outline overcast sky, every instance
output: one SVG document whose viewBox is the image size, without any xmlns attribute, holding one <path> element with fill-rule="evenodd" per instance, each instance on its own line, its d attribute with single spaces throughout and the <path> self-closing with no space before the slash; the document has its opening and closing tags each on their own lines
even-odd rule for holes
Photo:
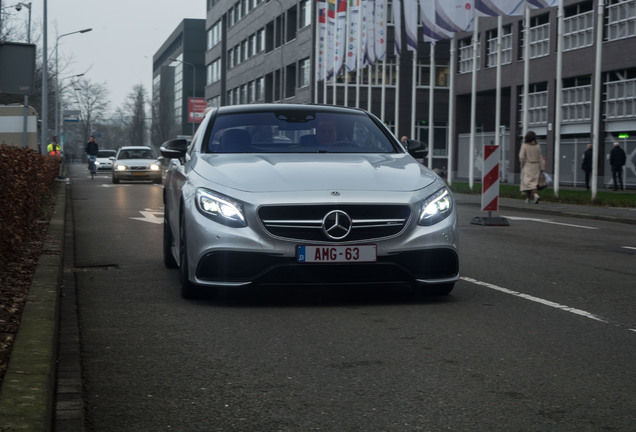
<svg viewBox="0 0 636 432">
<path fill-rule="evenodd" d="M 60 77 L 86 72 L 85 78 L 98 83 L 105 83 L 109 91 L 112 111 L 122 105 L 135 84 L 143 84 L 150 97 L 152 80 L 152 57 L 184 18 L 205 19 L 207 0 L 48 0 L 48 47 L 50 55 L 54 56 L 56 39 L 60 35 L 92 27 L 92 32 L 73 34 L 59 39 L 60 68 L 66 62 L 66 70 L 60 70 Z M 32 0 L 32 25 L 41 25 L 43 16 L 43 0 Z M 9 6 L 20 1 L 3 0 L 3 5 Z M 25 21 L 28 16 L 24 7 Z"/>
</svg>

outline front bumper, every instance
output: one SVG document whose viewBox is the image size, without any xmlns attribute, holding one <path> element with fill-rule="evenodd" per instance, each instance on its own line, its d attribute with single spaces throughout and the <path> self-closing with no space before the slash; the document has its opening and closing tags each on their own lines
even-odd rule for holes
<svg viewBox="0 0 636 432">
<path fill-rule="evenodd" d="M 437 284 L 457 281 L 459 272 L 459 261 L 456 250 L 445 248 L 396 253 L 388 256 L 378 256 L 376 263 L 335 263 L 329 264 L 299 263 L 293 258 L 262 253 L 227 251 L 218 251 L 207 253 L 200 259 L 196 268 L 196 280 L 200 285 L 237 286 L 255 283 L 262 285 L 346 284 L 383 284 L 402 283 Z"/>
<path fill-rule="evenodd" d="M 157 181 L 162 179 L 162 175 L 161 171 L 121 171 L 113 170 L 113 178 L 119 180 L 130 180 L 128 181 L 137 180 L 141 181 L 146 180 L 150 180 Z"/>
</svg>

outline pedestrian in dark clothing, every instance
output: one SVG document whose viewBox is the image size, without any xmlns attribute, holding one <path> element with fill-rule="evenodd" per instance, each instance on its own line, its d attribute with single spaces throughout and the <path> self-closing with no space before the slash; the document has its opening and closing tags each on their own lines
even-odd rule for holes
<svg viewBox="0 0 636 432">
<path fill-rule="evenodd" d="M 86 144 L 84 153 L 88 156 L 88 168 L 90 171 L 91 157 L 94 160 L 98 153 L 99 147 L 93 135 L 91 135 L 89 140 Z"/>
<path fill-rule="evenodd" d="M 618 189 L 623 190 L 623 182 L 622 175 L 623 167 L 626 162 L 626 154 L 624 150 L 620 147 L 619 142 L 614 142 L 613 148 L 610 152 L 610 163 L 612 172 L 613 180 L 613 190 L 617 191 Z"/>
<path fill-rule="evenodd" d="M 592 169 L 593 152 L 592 148 L 592 144 L 588 144 L 584 153 L 583 156 L 582 168 L 585 173 L 585 179 L 586 189 L 590 191 L 590 181 Z"/>
</svg>

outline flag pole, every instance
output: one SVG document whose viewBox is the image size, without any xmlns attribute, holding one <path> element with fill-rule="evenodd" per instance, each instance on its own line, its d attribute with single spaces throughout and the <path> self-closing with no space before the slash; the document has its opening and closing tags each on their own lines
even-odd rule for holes
<svg viewBox="0 0 636 432">
<path fill-rule="evenodd" d="M 447 178 L 447 184 L 452 185 L 453 162 L 454 156 L 454 137 L 455 133 L 454 128 L 454 111 L 455 99 L 454 94 L 456 65 L 455 64 L 456 59 L 457 43 L 454 34 L 450 41 L 451 44 L 450 49 L 449 91 L 448 112 L 448 122 L 447 133 L 448 137 L 447 139 L 448 143 Z"/>
<path fill-rule="evenodd" d="M 413 50 L 412 69 L 412 81 L 411 104 L 411 126 L 410 135 L 411 139 L 416 139 L 415 130 L 416 115 L 417 83 L 417 50 Z"/>
<path fill-rule="evenodd" d="M 592 167 L 592 194 L 591 198 L 593 201 L 596 197 L 598 185 L 598 159 L 600 140 L 600 123 L 601 117 L 600 113 L 601 79 L 602 46 L 603 38 L 604 16 L 604 0 L 598 0 L 598 10 L 596 34 L 596 58 L 594 76 L 594 97 L 593 95 L 594 104 L 592 120 L 593 124 L 592 143 L 593 152 Z"/>
<path fill-rule="evenodd" d="M 529 77 L 530 43 L 530 9 L 526 4 L 525 8 L 524 31 L 524 73 L 523 96 L 522 117 L 523 115 L 522 126 L 522 135 L 524 138 L 528 130 L 528 122 L 529 114 L 528 110 L 529 104 Z"/>
<path fill-rule="evenodd" d="M 360 103 L 360 94 L 361 76 L 360 78 L 361 70 L 361 40 L 362 16 L 363 9 L 361 0 L 358 11 L 358 19 L 356 31 L 356 95 L 356 103 L 355 107 L 359 109 Z"/>
<path fill-rule="evenodd" d="M 433 148 L 434 144 L 433 140 L 434 136 L 434 100 L 435 78 L 435 43 L 432 42 L 428 45 L 430 46 L 429 85 L 429 97 L 428 130 L 428 167 L 432 169 L 433 167 Z"/>
<path fill-rule="evenodd" d="M 471 103 L 470 126 L 469 164 L 469 187 L 472 191 L 474 185 L 475 145 L 476 119 L 476 98 L 477 64 L 478 42 L 479 33 L 478 32 L 478 19 L 476 16 L 473 33 L 473 53 L 472 76 L 472 90 Z"/>
<path fill-rule="evenodd" d="M 555 114 L 554 151 L 554 176 L 553 185 L 555 197 L 558 197 L 560 176 L 561 132 L 562 110 L 562 66 L 563 36 L 564 14 L 563 0 L 559 0 L 558 10 L 557 51 L 556 68 L 557 66 L 556 77 Z"/>
</svg>

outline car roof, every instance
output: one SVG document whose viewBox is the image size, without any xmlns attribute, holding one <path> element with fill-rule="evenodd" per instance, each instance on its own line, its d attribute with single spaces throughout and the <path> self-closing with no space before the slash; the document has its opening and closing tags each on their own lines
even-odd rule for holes
<svg viewBox="0 0 636 432">
<path fill-rule="evenodd" d="M 118 150 L 125 150 L 123 149 L 130 150 L 152 150 L 152 148 L 148 146 L 123 146 Z"/>
<path fill-rule="evenodd" d="M 217 114 L 241 113 L 246 112 L 266 112 L 274 110 L 278 111 L 293 110 L 319 110 L 323 112 L 342 113 L 355 113 L 359 114 L 363 113 L 368 114 L 365 110 L 358 108 L 319 104 L 288 104 L 267 103 L 263 104 L 247 104 L 223 106 L 214 109 Z"/>
</svg>

